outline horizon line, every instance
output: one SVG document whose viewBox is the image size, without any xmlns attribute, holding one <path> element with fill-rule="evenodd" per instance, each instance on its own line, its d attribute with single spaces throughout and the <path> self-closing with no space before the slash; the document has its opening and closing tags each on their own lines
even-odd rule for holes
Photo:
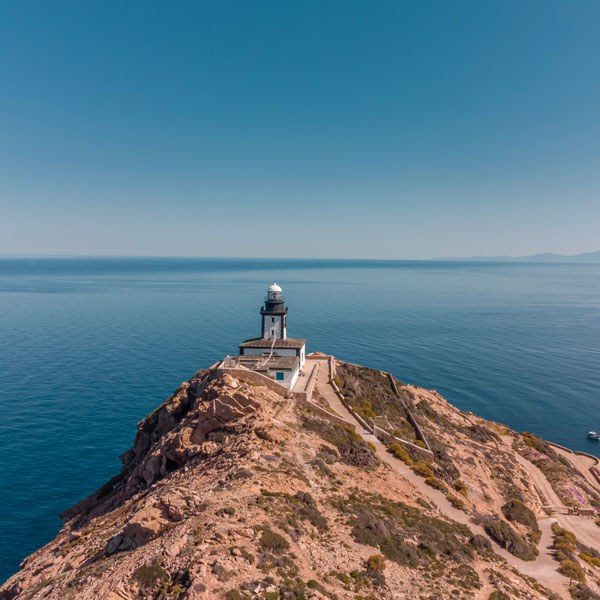
<svg viewBox="0 0 600 600">
<path fill-rule="evenodd" d="M 296 261 L 353 261 L 376 262 L 423 262 L 452 261 L 487 262 L 494 261 L 498 262 L 523 261 L 528 258 L 553 257 L 564 259 L 600 254 L 599 250 L 569 254 L 563 254 L 551 252 L 545 252 L 522 256 L 499 255 L 445 256 L 422 258 L 392 258 L 338 257 L 313 257 L 235 256 L 186 255 L 120 254 L 24 254 L 0 253 L 0 259 L 36 259 L 40 260 L 47 259 L 178 259 L 201 260 L 242 260 L 247 261 L 256 260 L 265 261 L 269 260 Z"/>
</svg>

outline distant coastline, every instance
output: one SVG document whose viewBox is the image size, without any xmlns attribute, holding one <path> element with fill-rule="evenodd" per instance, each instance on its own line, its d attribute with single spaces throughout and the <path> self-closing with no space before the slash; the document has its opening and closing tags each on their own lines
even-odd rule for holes
<svg viewBox="0 0 600 600">
<path fill-rule="evenodd" d="M 567 255 L 552 253 L 541 253 L 533 255 L 516 257 L 508 256 L 484 256 L 462 257 L 441 257 L 434 260 L 455 261 L 487 261 L 510 262 L 550 262 L 554 263 L 558 262 L 565 263 L 600 263 L 600 251 L 576 254 L 572 255 Z"/>
</svg>

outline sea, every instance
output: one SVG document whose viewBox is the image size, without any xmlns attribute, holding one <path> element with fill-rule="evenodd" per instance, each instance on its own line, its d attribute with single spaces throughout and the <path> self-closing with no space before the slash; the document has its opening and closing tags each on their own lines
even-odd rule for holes
<svg viewBox="0 0 600 600">
<path fill-rule="evenodd" d="M 341 359 L 389 371 L 402 381 L 436 390 L 459 408 L 600 457 L 600 444 L 586 439 L 586 431 L 600 428 L 600 264 L 509 263 L 505 262 L 135 258 L 0 259 L 0 582 L 18 570 L 21 559 L 52 539 L 61 527 L 59 514 L 119 472 L 119 457 L 133 442 L 137 422 L 164 400 L 180 383 L 226 355 L 235 355 L 238 342 L 260 334 L 259 308 L 271 282 L 281 284 L 288 307 L 288 335 L 307 339 L 307 350 L 332 354 Z"/>
</svg>

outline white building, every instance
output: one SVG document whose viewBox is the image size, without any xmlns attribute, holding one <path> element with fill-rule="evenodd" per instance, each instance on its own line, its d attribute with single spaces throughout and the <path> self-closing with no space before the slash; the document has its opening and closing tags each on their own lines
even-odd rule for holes
<svg viewBox="0 0 600 600">
<path fill-rule="evenodd" d="M 268 288 L 264 304 L 260 309 L 262 320 L 261 337 L 247 339 L 239 345 L 239 352 L 238 363 L 254 370 L 268 375 L 289 389 L 292 389 L 305 362 L 305 349 L 306 339 L 287 338 L 287 325 L 286 321 L 288 309 L 284 305 L 281 288 L 275 283 Z"/>
</svg>

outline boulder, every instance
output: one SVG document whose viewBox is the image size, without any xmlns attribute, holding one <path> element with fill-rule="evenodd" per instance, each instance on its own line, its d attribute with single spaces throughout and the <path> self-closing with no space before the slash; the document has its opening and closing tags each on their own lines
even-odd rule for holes
<svg viewBox="0 0 600 600">
<path fill-rule="evenodd" d="M 143 545 L 157 537 L 168 521 L 162 517 L 161 512 L 158 508 L 153 507 L 149 507 L 138 511 L 126 525 L 123 530 L 123 535 L 131 540 L 134 546 L 138 547 Z"/>
</svg>

